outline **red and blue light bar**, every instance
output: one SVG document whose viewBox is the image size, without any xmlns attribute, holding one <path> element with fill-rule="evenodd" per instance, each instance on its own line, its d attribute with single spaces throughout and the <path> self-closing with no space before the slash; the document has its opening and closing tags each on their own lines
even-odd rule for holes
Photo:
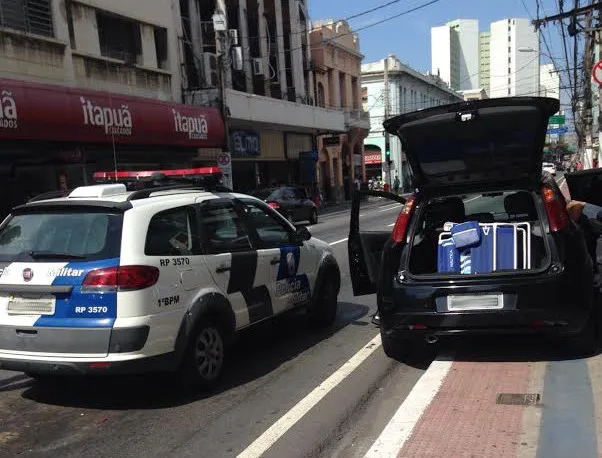
<svg viewBox="0 0 602 458">
<path fill-rule="evenodd" d="M 214 176 L 223 174 L 218 167 L 197 167 L 199 168 L 175 169 L 158 170 L 136 171 L 125 171 L 95 172 L 92 177 L 96 180 L 109 180 L 130 179 L 153 178 L 154 176 L 173 177 L 191 177 Z"/>
</svg>

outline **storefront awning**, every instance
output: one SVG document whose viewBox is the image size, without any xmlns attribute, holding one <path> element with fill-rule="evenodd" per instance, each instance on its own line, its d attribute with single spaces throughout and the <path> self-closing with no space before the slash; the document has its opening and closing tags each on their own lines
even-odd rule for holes
<svg viewBox="0 0 602 458">
<path fill-rule="evenodd" d="M 18 140 L 22 139 L 90 143 L 112 143 L 138 145 L 159 145 L 204 148 L 218 148 L 224 145 L 224 122 L 218 109 L 209 107 L 198 107 L 108 93 L 4 79 L 0 79 L 0 139 Z"/>
</svg>

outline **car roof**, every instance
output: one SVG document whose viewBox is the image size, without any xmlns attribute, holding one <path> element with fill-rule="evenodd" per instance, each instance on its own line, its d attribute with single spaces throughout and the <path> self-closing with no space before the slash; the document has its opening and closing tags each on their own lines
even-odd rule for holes
<svg viewBox="0 0 602 458">
<path fill-rule="evenodd" d="M 249 198 L 260 202 L 260 200 L 252 196 L 233 192 L 217 192 L 195 188 L 185 187 L 165 189 L 158 188 L 143 189 L 147 195 L 135 196 L 138 191 L 127 191 L 124 186 L 122 192 L 114 188 L 114 185 L 93 185 L 80 187 L 73 190 L 69 195 L 32 201 L 15 208 L 23 211 L 30 208 L 48 207 L 91 206 L 125 211 L 131 208 L 141 208 L 159 204 L 163 206 L 167 203 L 178 205 L 205 200 L 210 200 L 222 197 L 231 198 Z M 112 192 L 104 193 L 102 188 L 111 190 L 113 186 Z"/>
</svg>

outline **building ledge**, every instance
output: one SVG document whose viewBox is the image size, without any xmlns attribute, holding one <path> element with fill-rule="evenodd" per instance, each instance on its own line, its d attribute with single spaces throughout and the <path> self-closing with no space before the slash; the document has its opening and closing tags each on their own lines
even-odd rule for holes
<svg viewBox="0 0 602 458">
<path fill-rule="evenodd" d="M 51 37 L 23 32 L 13 29 L 5 27 L 0 27 L 0 35 L 6 35 L 10 36 L 24 40 L 42 42 L 50 45 L 54 45 L 61 48 L 66 48 L 67 42 Z"/>
<path fill-rule="evenodd" d="M 229 110 L 230 118 L 239 122 L 259 123 L 271 126 L 276 129 L 305 131 L 317 133 L 326 131 L 344 133 L 347 129 L 345 119 L 345 113 L 341 110 L 324 108 L 256 95 L 230 89 L 226 89 L 226 104 Z"/>
<path fill-rule="evenodd" d="M 72 54 L 79 57 L 115 64 L 138 69 L 143 71 L 160 74 L 172 77 L 172 72 L 167 70 L 151 67 L 144 66 L 136 64 L 131 64 L 123 60 L 95 54 L 85 52 L 77 50 L 72 50 Z"/>
</svg>

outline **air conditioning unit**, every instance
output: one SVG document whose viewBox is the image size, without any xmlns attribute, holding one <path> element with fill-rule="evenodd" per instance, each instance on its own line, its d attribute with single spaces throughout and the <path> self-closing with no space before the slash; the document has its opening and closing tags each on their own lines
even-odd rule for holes
<svg viewBox="0 0 602 458">
<path fill-rule="evenodd" d="M 253 76 L 260 76 L 264 74 L 263 66 L 263 62 L 262 58 L 253 58 L 252 61 Z"/>
<path fill-rule="evenodd" d="M 228 32 L 230 41 L 230 45 L 235 46 L 239 44 L 238 39 L 238 30 L 236 29 L 229 29 Z"/>
<path fill-rule="evenodd" d="M 202 53 L 203 61 L 204 81 L 205 87 L 218 87 L 219 83 L 218 72 L 218 68 L 217 55 L 214 53 Z"/>
</svg>

